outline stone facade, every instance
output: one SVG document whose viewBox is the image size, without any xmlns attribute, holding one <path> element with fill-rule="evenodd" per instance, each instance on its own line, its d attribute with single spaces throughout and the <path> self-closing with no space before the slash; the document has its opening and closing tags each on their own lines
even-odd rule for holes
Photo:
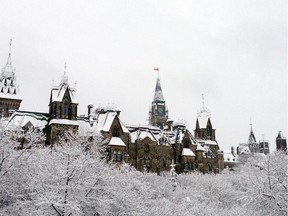
<svg viewBox="0 0 288 216">
<path fill-rule="evenodd" d="M 76 89 L 71 87 L 68 83 L 68 77 L 66 74 L 66 65 L 60 84 L 52 87 L 50 96 L 49 107 L 49 114 L 41 113 L 17 111 L 20 105 L 21 99 L 16 98 L 18 91 L 15 85 L 15 78 L 11 62 L 11 56 L 9 53 L 7 64 L 2 71 L 0 83 L 5 94 L 13 92 L 9 97 L 0 98 L 0 108 L 6 117 L 11 113 L 15 113 L 6 121 L 10 124 L 18 122 L 24 131 L 24 127 L 37 127 L 42 130 L 47 134 L 47 144 L 53 145 L 61 139 L 69 140 L 70 136 L 77 134 L 82 137 L 86 137 L 88 140 L 101 135 L 102 139 L 99 144 L 104 148 L 103 155 L 107 160 L 120 164 L 123 162 L 129 163 L 137 169 L 143 171 L 160 173 L 170 171 L 171 164 L 175 164 L 175 168 L 178 173 L 200 171 L 204 173 L 212 172 L 216 173 L 223 169 L 223 155 L 219 148 L 215 135 L 215 130 L 212 126 L 210 115 L 204 107 L 198 116 L 194 133 L 195 137 L 192 134 L 186 127 L 185 122 L 173 122 L 168 115 L 168 110 L 164 98 L 159 77 L 157 78 L 154 96 L 149 112 L 149 125 L 139 126 L 128 126 L 123 124 L 120 119 L 120 111 L 113 108 L 98 108 L 93 110 L 93 105 L 88 105 L 88 116 L 77 116 L 78 103 L 75 97 Z M 20 123 L 20 118 L 24 120 Z M 6 87 L 9 83 L 10 87 Z"/>
</svg>

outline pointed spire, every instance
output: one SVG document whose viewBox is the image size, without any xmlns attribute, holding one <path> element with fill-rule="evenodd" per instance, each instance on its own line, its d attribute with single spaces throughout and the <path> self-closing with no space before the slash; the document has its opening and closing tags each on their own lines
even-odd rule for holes
<svg viewBox="0 0 288 216">
<path fill-rule="evenodd" d="M 12 64 L 11 51 L 12 43 L 12 39 L 10 39 L 9 46 L 9 52 L 6 64 L 2 69 L 2 76 L 4 76 L 8 78 L 8 77 L 11 78 L 14 74 L 15 68 L 13 68 Z"/>
<path fill-rule="evenodd" d="M 10 44 L 9 49 L 9 53 L 7 61 L 6 66 L 8 65 L 12 67 L 11 51 L 12 43 L 12 38 L 10 38 L 10 41 L 9 46 Z"/>
<path fill-rule="evenodd" d="M 250 134 L 248 138 L 248 142 L 251 143 L 256 143 L 256 139 L 254 134 L 252 126 L 252 121 L 250 117 Z"/>
<path fill-rule="evenodd" d="M 160 79 L 158 76 L 156 83 L 155 91 L 154 96 L 153 102 L 165 102 L 164 99 L 164 98 L 161 86 Z"/>
</svg>

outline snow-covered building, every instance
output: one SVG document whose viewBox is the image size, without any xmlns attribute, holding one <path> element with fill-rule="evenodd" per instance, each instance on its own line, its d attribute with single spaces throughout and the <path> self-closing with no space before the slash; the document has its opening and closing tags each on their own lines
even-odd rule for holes
<svg viewBox="0 0 288 216">
<path fill-rule="evenodd" d="M 149 113 L 149 125 L 127 126 L 130 133 L 131 141 L 129 144 L 129 159 L 132 165 L 136 167 L 139 170 L 146 170 L 159 173 L 170 169 L 170 164 L 174 161 L 176 165 L 176 172 L 189 172 L 197 170 L 205 173 L 208 172 L 218 172 L 223 169 L 223 152 L 219 150 L 218 144 L 215 138 L 215 131 L 212 127 L 210 116 L 202 110 L 196 121 L 195 138 L 192 134 L 186 127 L 185 121 L 172 122 L 174 120 L 169 119 L 167 107 L 164 98 L 159 77 L 156 79 L 156 86 L 152 103 Z"/>
<path fill-rule="evenodd" d="M 269 142 L 264 139 L 264 138 L 258 142 L 257 141 L 253 131 L 252 124 L 250 124 L 250 133 L 248 139 L 248 141 L 244 143 L 240 143 L 237 147 L 237 160 L 242 163 L 245 163 L 250 156 L 256 154 L 269 154 L 270 150 L 269 149 Z"/>
<path fill-rule="evenodd" d="M 58 142 L 60 138 L 66 140 L 75 134 L 88 139 L 86 140 L 102 137 L 101 146 L 105 148 L 105 157 L 109 160 L 116 162 L 120 162 L 124 161 L 131 164 L 139 170 L 145 170 L 159 173 L 165 171 L 169 171 L 171 163 L 175 163 L 177 172 L 189 172 L 197 170 L 204 172 L 218 172 L 223 169 L 223 154 L 220 150 L 215 137 L 215 130 L 212 126 L 210 114 L 204 106 L 198 115 L 194 135 L 187 129 L 185 121 L 181 121 L 175 122 L 169 118 L 167 105 L 164 99 L 159 76 L 156 81 L 156 85 L 153 100 L 149 112 L 149 125 L 132 125 L 126 126 L 120 119 L 120 109 L 99 107 L 93 110 L 93 105 L 88 105 L 88 112 L 86 116 L 78 116 L 78 104 L 76 92 L 76 88 L 69 85 L 65 63 L 64 72 L 61 78 L 60 84 L 52 86 L 50 96 L 48 113 L 43 113 L 22 111 L 18 111 L 21 101 L 16 84 L 15 71 L 12 66 L 11 55 L 10 50 L 6 66 L 2 70 L 0 85 L 0 108 L 2 119 L 7 130 L 12 130 L 16 127 L 20 128 L 24 131 L 29 128 L 41 130 L 47 135 L 47 140 L 46 144 L 54 144 Z"/>
</svg>

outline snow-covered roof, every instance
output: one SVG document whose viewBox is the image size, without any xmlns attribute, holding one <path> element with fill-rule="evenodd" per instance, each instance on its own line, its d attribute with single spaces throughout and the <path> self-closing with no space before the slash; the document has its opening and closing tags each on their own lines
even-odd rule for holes
<svg viewBox="0 0 288 216">
<path fill-rule="evenodd" d="M 10 117 L 7 122 L 6 125 L 6 129 L 11 130 L 15 129 L 17 127 L 22 127 L 26 126 L 30 122 L 33 127 L 36 128 L 42 129 L 47 125 L 48 121 L 48 114 L 42 113 L 33 112 L 19 111 L 15 111 Z"/>
<path fill-rule="evenodd" d="M 68 76 L 66 75 L 66 71 L 65 71 L 64 70 L 64 74 L 62 76 L 61 81 L 59 86 L 53 86 L 51 92 L 51 102 L 62 102 L 63 100 L 63 98 L 66 92 L 68 91 L 69 97 L 71 98 L 71 102 L 77 104 L 79 104 L 78 103 L 76 99 L 76 92 L 75 88 L 71 88 L 68 83 Z M 65 69 L 66 70 L 66 65 L 65 64 Z"/>
<path fill-rule="evenodd" d="M 158 140 L 154 134 L 153 135 L 152 131 L 148 130 L 138 129 L 140 130 L 136 130 L 132 132 L 130 132 L 131 140 L 132 143 L 135 143 L 136 140 L 141 140 L 147 137 L 151 139 L 153 141 L 158 142 Z"/>
<path fill-rule="evenodd" d="M 103 131 L 108 132 L 109 131 L 114 120 L 117 117 L 121 126 L 123 132 L 125 133 L 129 133 L 129 131 L 126 127 L 117 116 L 117 111 L 106 111 L 104 112 L 96 112 L 92 118 L 93 120 L 94 118 L 97 122 L 97 125 L 98 129 Z"/>
<path fill-rule="evenodd" d="M 198 143 L 208 145 L 218 145 L 217 141 L 215 140 L 210 140 L 196 139 Z"/>
<path fill-rule="evenodd" d="M 90 137 L 98 136 L 100 133 L 100 131 L 97 126 L 97 122 L 95 121 L 90 121 L 86 118 L 81 118 L 77 120 L 79 126 L 78 128 L 78 132 L 79 136 Z"/>
<path fill-rule="evenodd" d="M 54 124 L 70 125 L 78 126 L 79 125 L 77 120 L 61 119 L 52 119 L 49 123 L 49 125 Z"/>
<path fill-rule="evenodd" d="M 199 144 L 198 143 L 196 151 L 205 151 L 205 149 Z"/>
<path fill-rule="evenodd" d="M 22 98 L 19 94 L 15 94 L 1 93 L 0 91 L 0 98 L 11 99 L 18 100 L 22 100 Z"/>
<path fill-rule="evenodd" d="M 182 156 L 195 156 L 195 155 L 191 149 L 189 148 L 183 148 L 181 155 Z"/>
<path fill-rule="evenodd" d="M 223 156 L 224 160 L 224 162 L 226 162 L 239 163 L 239 161 L 237 159 L 236 155 L 234 155 L 230 152 L 224 152 Z"/>
<path fill-rule="evenodd" d="M 94 110 L 88 118 L 79 117 L 78 120 L 79 127 L 78 132 L 81 136 L 94 136 L 99 135 L 100 131 L 109 132 L 110 129 L 116 117 L 119 121 L 121 128 L 124 133 L 129 133 L 129 131 L 119 118 L 116 109 L 115 111 L 111 110 Z"/>
<path fill-rule="evenodd" d="M 68 91 L 69 96 L 70 96 L 72 104 L 73 103 L 78 104 L 77 100 L 76 99 L 76 92 L 74 88 L 70 88 L 69 85 L 63 84 L 62 84 L 58 87 L 54 86 L 51 91 L 51 102 L 62 102 L 66 91 Z"/>
<path fill-rule="evenodd" d="M 109 142 L 108 146 L 124 146 L 125 148 L 126 144 L 122 141 L 122 139 L 118 137 L 112 137 L 110 141 Z"/>
<path fill-rule="evenodd" d="M 240 143 L 238 147 L 239 154 L 246 154 L 251 153 L 248 143 Z"/>
</svg>

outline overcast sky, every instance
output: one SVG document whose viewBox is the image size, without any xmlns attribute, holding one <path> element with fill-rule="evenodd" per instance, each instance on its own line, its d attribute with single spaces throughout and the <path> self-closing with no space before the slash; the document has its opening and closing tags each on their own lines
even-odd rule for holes
<svg viewBox="0 0 288 216">
<path fill-rule="evenodd" d="M 23 100 L 20 109 L 25 110 L 47 112 L 52 81 L 59 84 L 64 67 L 66 61 L 69 78 L 69 82 L 73 87 L 76 80 L 79 109 L 78 115 L 87 113 L 87 104 L 94 104 L 94 107 L 115 104 L 122 110 L 120 118 L 127 124 L 147 124 L 148 112 L 153 98 L 157 75 L 152 69 L 159 66 L 161 82 L 164 98 L 169 109 L 169 117 L 175 120 L 184 119 L 191 132 L 195 129 L 197 112 L 202 106 L 202 93 L 205 94 L 205 105 L 211 112 L 212 125 L 216 130 L 216 136 L 221 149 L 229 150 L 231 145 L 236 146 L 240 143 L 247 141 L 250 130 L 250 118 L 252 119 L 254 132 L 257 140 L 262 139 L 262 133 L 270 143 L 270 149 L 275 150 L 275 139 L 280 129 L 287 137 L 287 6 L 285 0 L 186 0 L 95 0 L 91 1 L 53 0 L 46 1 L 28 0 L 0 0 L 0 67 L 5 65 L 9 50 L 9 38 L 13 38 L 12 53 L 12 61 L 16 68 L 17 80 Z"/>
</svg>

